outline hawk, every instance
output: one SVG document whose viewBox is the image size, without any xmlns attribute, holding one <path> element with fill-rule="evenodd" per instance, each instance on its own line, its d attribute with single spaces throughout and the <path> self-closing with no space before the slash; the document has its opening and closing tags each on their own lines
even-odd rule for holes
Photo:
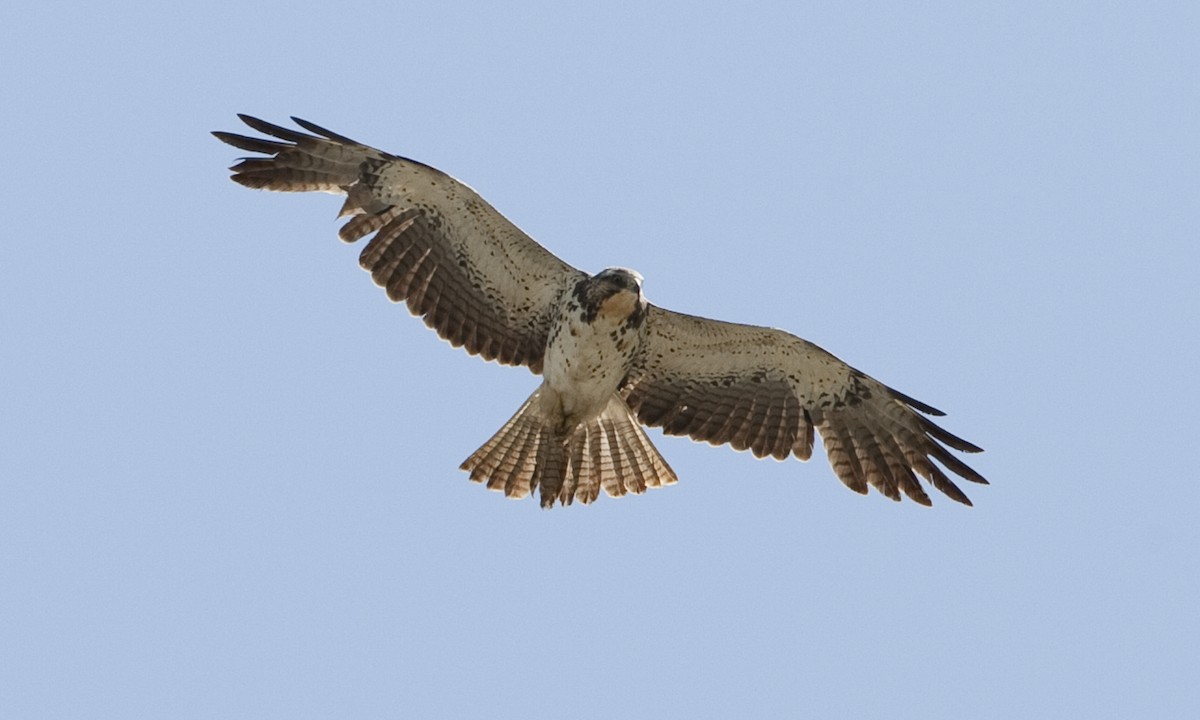
<svg viewBox="0 0 1200 720">
<path fill-rule="evenodd" d="M 767 457 L 810 459 L 817 431 L 836 475 L 848 488 L 864 495 L 870 486 L 895 501 L 903 495 L 923 505 L 932 504 L 917 476 L 959 503 L 972 504 L 945 471 L 979 484 L 988 481 L 949 451 L 978 452 L 982 449 L 946 431 L 927 417 L 945 413 L 876 381 L 812 343 L 781 330 L 701 318 L 660 308 L 646 301 L 639 273 L 615 267 L 591 275 L 568 265 L 525 234 L 466 185 L 433 167 L 369 147 L 298 118 L 292 118 L 307 134 L 240 114 L 241 121 L 267 138 L 215 131 L 219 140 L 258 156 L 244 158 L 231 168 L 233 181 L 251 188 L 281 191 L 321 191 L 346 196 L 339 217 L 350 217 L 338 234 L 348 244 L 370 236 L 359 261 L 393 302 L 401 302 L 452 345 L 501 364 L 526 366 L 543 380 L 510 420 L 460 466 L 472 479 L 516 499 L 538 492 L 543 507 L 596 500 L 601 490 L 614 497 L 675 483 L 678 478 L 644 432 L 642 425 Z"/>
</svg>

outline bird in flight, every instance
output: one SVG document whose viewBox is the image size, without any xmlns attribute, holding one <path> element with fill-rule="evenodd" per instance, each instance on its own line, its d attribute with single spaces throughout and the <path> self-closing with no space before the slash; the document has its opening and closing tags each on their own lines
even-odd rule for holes
<svg viewBox="0 0 1200 720">
<path fill-rule="evenodd" d="M 810 459 L 817 431 L 836 475 L 848 488 L 864 495 L 870 486 L 895 501 L 903 495 L 923 505 L 932 504 L 917 476 L 959 503 L 972 504 L 945 471 L 977 484 L 988 481 L 949 451 L 980 452 L 980 448 L 946 431 L 927 417 L 945 413 L 876 381 L 812 343 L 781 330 L 702 318 L 660 308 L 646 301 L 638 272 L 613 267 L 592 275 L 568 265 L 529 237 L 466 185 L 433 167 L 369 147 L 295 117 L 304 133 L 240 114 L 242 122 L 269 138 L 214 132 L 219 140 L 258 156 L 244 158 L 231 168 L 233 181 L 251 188 L 293 192 L 319 191 L 346 196 L 339 217 L 351 217 L 338 234 L 348 244 L 370 236 L 359 262 L 393 302 L 401 302 L 452 345 L 501 364 L 526 366 L 543 380 L 510 420 L 460 466 L 472 479 L 515 499 L 538 493 L 543 507 L 596 500 L 601 490 L 614 497 L 676 483 L 677 477 L 640 426 L 751 452 L 757 457 Z"/>
</svg>

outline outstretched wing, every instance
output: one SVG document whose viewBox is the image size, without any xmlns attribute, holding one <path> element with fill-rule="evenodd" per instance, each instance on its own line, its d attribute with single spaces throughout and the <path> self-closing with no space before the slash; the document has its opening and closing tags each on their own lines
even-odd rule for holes
<svg viewBox="0 0 1200 720">
<path fill-rule="evenodd" d="M 292 119 L 314 135 L 305 134 L 240 114 L 246 125 L 275 139 L 263 139 L 216 131 L 214 135 L 225 143 L 266 156 L 244 159 L 232 168 L 233 180 L 248 187 L 282 191 L 322 191 L 347 196 L 340 216 L 352 216 L 338 234 L 348 244 L 374 234 L 360 255 L 360 263 L 395 302 L 406 301 L 408 308 L 453 345 L 503 364 L 526 365 L 539 374 L 548 332 L 560 294 L 584 274 L 554 256 L 511 223 L 470 188 L 437 169 L 374 149 L 299 119 Z"/>
<path fill-rule="evenodd" d="M 903 494 L 925 506 L 932 503 L 915 476 L 920 475 L 952 499 L 970 505 L 969 499 L 933 460 L 967 481 L 986 483 L 984 478 L 950 453 L 946 446 L 964 452 L 980 452 L 980 448 L 947 432 L 921 414 L 944 415 L 940 411 L 896 391 L 854 369 L 820 347 L 780 330 L 722 322 L 669 311 L 650 305 L 642 348 L 621 392 L 641 423 L 662 428 L 666 434 L 684 435 L 714 444 L 728 443 L 738 450 L 750 449 L 758 458 L 770 455 L 781 460 L 793 454 L 804 461 L 811 457 L 815 429 L 819 431 L 834 471 L 848 488 L 866 494 L 869 485 L 895 501 Z"/>
</svg>

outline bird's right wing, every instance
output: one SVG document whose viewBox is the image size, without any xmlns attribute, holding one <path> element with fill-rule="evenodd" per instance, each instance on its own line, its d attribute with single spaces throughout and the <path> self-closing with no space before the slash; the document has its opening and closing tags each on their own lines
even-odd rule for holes
<svg viewBox="0 0 1200 720">
<path fill-rule="evenodd" d="M 264 139 L 223 132 L 213 134 L 225 143 L 266 156 L 247 158 L 231 168 L 234 181 L 249 187 L 281 191 L 322 191 L 347 196 L 341 215 L 353 216 L 339 232 L 342 241 L 353 242 L 374 234 L 360 255 L 360 263 L 395 302 L 406 301 L 408 308 L 453 345 L 505 364 L 529 366 L 533 372 L 540 373 L 546 338 L 562 293 L 585 275 L 553 255 L 504 217 L 469 187 L 435 168 L 374 149 L 297 118 L 292 119 L 313 135 L 281 127 L 241 114 L 246 125 L 276 139 Z"/>
</svg>

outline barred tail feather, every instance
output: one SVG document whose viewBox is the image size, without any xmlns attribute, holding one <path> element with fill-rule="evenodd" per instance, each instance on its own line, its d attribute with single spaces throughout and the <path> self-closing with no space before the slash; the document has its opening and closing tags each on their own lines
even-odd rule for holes
<svg viewBox="0 0 1200 720">
<path fill-rule="evenodd" d="M 675 483 L 678 479 L 637 423 L 623 399 L 614 394 L 600 414 L 564 434 L 557 430 L 558 418 L 543 403 L 543 388 L 539 388 L 495 435 L 462 464 L 461 468 L 470 472 L 470 479 L 513 498 L 522 498 L 540 489 L 541 506 L 550 508 L 557 502 L 566 506 L 577 500 L 585 504 L 597 499 L 601 490 L 614 497 Z"/>
<path fill-rule="evenodd" d="M 544 482 L 547 468 L 553 466 L 557 474 L 561 474 L 561 441 L 554 436 L 552 419 L 544 412 L 540 387 L 526 401 L 502 428 L 459 467 L 468 470 L 472 481 L 485 483 L 489 489 L 501 491 L 508 497 L 520 499 L 528 495 Z"/>
</svg>

